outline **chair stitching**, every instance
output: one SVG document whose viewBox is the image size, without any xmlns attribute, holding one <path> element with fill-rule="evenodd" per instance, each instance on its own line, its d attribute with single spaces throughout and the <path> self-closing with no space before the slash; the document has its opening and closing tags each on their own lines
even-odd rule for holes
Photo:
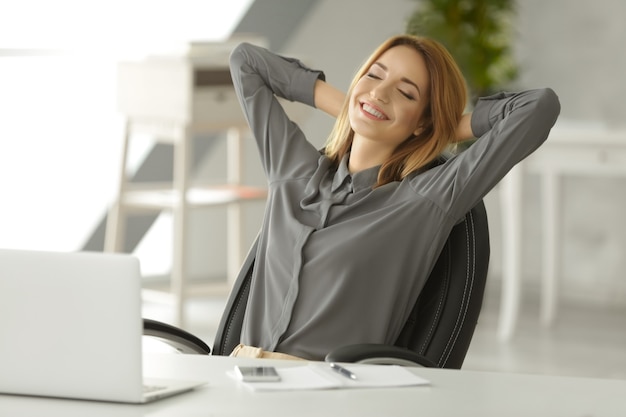
<svg viewBox="0 0 626 417">
<path fill-rule="evenodd" d="M 436 310 L 436 314 L 433 320 L 426 338 L 423 343 L 420 349 L 421 354 L 426 350 L 426 346 L 431 340 L 432 335 L 435 329 L 442 310 L 442 308 L 445 297 L 441 296 Z M 448 269 L 449 262 L 446 262 L 446 270 L 449 274 L 449 267 Z"/>
<path fill-rule="evenodd" d="M 466 293 L 468 298 L 462 313 L 462 317 L 460 326 L 455 326 L 455 329 L 460 329 L 462 326 L 465 320 L 469 305 L 469 297 L 471 297 L 471 290 L 472 290 L 475 277 L 476 249 L 475 243 L 475 227 L 474 222 L 473 215 L 470 211 L 469 217 L 471 224 L 471 229 L 474 233 L 472 233 L 472 246 L 474 249 L 471 254 L 472 263 L 471 276 L 469 288 L 469 292 L 465 290 L 463 298 L 465 302 L 465 295 Z M 454 340 L 452 346 L 448 352 L 444 362 L 443 363 L 445 364 L 449 358 L 460 332 L 460 330 L 454 333 Z M 468 256 L 468 275 L 469 273 L 469 262 L 470 256 Z M 468 243 L 468 253 L 470 250 L 469 241 Z M 468 235 L 468 241 L 469 239 L 469 233 Z"/>
<path fill-rule="evenodd" d="M 449 352 L 448 350 L 453 338 L 455 338 L 456 329 L 458 329 L 459 317 L 458 315 L 456 320 L 455 325 L 448 341 L 446 345 L 438 362 L 439 365 L 443 367 L 449 356 Z M 468 224 L 467 220 L 464 222 L 466 231 L 466 247 L 468 251 L 467 263 L 466 270 L 466 277 L 462 300 L 462 305 L 465 300 L 465 295 L 467 288 L 468 277 L 469 271 L 469 263 L 470 259 L 469 254 L 469 241 Z M 450 351 L 452 350 L 450 347 Z"/>
<path fill-rule="evenodd" d="M 455 325 L 454 330 L 444 350 L 445 359 L 441 362 L 444 367 L 450 356 L 459 334 L 461 330 L 456 330 L 461 328 L 465 320 L 469 304 L 469 301 L 466 302 L 466 297 L 469 299 L 473 285 L 475 276 L 476 249 L 475 248 L 475 233 L 472 233 L 472 242 L 473 246 L 470 247 L 469 240 L 469 228 L 467 222 L 466 223 L 467 241 L 466 241 L 468 252 L 468 260 L 466 280 L 466 284 L 464 289 L 463 298 L 464 307 Z M 470 211 L 468 216 L 471 223 L 471 230 L 475 230 L 473 215 L 471 211 Z M 470 258 L 472 262 L 471 269 L 471 277 L 469 276 L 470 272 Z M 471 247 L 473 247 L 474 251 L 470 251 Z M 468 289 L 468 281 L 469 283 L 469 292 Z M 449 345 L 451 341 L 453 345 Z M 459 324 L 459 318 L 461 319 Z"/>
<path fill-rule="evenodd" d="M 224 352 L 224 348 L 227 343 L 229 339 L 232 328 L 232 317 L 236 315 L 236 312 L 241 308 L 241 304 L 242 300 L 240 295 L 239 297 L 238 295 L 236 304 L 234 307 L 233 312 L 230 316 L 223 340 L 221 345 L 222 355 Z M 246 291 L 245 290 L 250 284 L 250 279 L 247 279 L 244 286 L 243 285 L 241 293 Z"/>
</svg>

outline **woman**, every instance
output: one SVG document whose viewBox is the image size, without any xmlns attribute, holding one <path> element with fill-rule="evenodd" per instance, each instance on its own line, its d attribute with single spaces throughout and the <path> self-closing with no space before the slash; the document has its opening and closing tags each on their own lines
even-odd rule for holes
<svg viewBox="0 0 626 417">
<path fill-rule="evenodd" d="M 322 360 L 332 348 L 355 343 L 393 343 L 400 332 L 453 225 L 497 184 L 514 165 L 532 152 L 545 140 L 561 109 L 554 91 L 545 89 L 493 96 L 479 100 L 471 114 L 462 115 L 466 102 L 466 88 L 461 73 L 446 49 L 433 40 L 400 34 L 383 43 L 357 73 L 346 96 L 325 82 L 323 72 L 311 70 L 295 59 L 280 56 L 251 44 L 241 44 L 231 54 L 231 73 L 240 102 L 256 140 L 268 182 L 268 197 L 241 340 L 244 345 L 312 360 Z M 275 96 L 314 106 L 338 118 L 322 154 L 309 142 L 297 125 L 289 119 Z M 440 165 L 431 164 L 451 143 L 474 137 L 479 138 L 470 148 Z M 239 346 L 233 354 L 244 355 L 251 349 Z"/>
</svg>

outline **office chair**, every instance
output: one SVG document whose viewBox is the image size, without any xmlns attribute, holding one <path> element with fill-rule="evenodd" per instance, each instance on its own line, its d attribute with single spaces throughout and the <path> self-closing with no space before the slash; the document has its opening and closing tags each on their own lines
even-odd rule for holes
<svg viewBox="0 0 626 417">
<path fill-rule="evenodd" d="M 481 309 L 487 275 L 490 252 L 488 222 L 484 201 L 479 201 L 452 230 L 402 332 L 394 345 L 364 344 L 338 347 L 326 356 L 326 361 L 392 364 L 460 369 L 467 353 Z M 144 334 L 156 337 L 174 346 L 181 352 L 220 355 L 229 355 L 239 343 L 243 319 L 246 308 L 257 245 L 256 240 L 246 258 L 231 291 L 216 334 L 212 350 L 198 338 L 179 328 L 144 318 Z"/>
</svg>

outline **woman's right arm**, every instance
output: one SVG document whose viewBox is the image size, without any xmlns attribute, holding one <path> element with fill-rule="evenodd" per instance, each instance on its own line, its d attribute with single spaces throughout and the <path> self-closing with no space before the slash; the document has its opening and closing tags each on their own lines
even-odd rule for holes
<svg viewBox="0 0 626 417">
<path fill-rule="evenodd" d="M 309 69 L 296 59 L 278 55 L 264 48 L 247 43 L 242 43 L 233 50 L 230 57 L 230 69 L 234 87 L 242 109 L 257 143 L 262 164 L 270 181 L 303 175 L 312 166 L 311 162 L 316 164 L 319 154 L 316 148 L 308 142 L 299 127 L 291 121 L 276 96 L 315 107 L 314 95 L 315 85 L 318 80 L 324 77 L 322 72 Z"/>
<path fill-rule="evenodd" d="M 337 118 L 343 105 L 345 98 L 345 93 L 334 87 L 321 79 L 317 79 L 315 86 L 314 95 L 315 106 L 319 109 L 325 112 L 334 118 Z"/>
</svg>

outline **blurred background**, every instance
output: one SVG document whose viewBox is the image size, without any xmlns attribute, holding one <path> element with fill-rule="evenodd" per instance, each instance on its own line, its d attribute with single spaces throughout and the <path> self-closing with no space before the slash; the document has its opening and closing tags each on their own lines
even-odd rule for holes
<svg viewBox="0 0 626 417">
<path fill-rule="evenodd" d="M 297 56 L 312 67 L 324 69 L 328 81 L 345 90 L 361 62 L 388 36 L 409 31 L 427 34 L 448 42 L 445 36 L 453 30 L 467 40 L 484 26 L 483 46 L 492 52 L 481 57 L 486 64 L 468 63 L 467 76 L 474 93 L 550 86 L 559 94 L 563 111 L 555 129 L 566 143 L 569 132 L 583 146 L 570 165 L 583 167 L 560 174 L 557 195 L 558 242 L 554 262 L 558 265 L 557 312 L 550 325 L 542 325 L 538 311 L 544 256 L 545 206 L 542 201 L 542 176 L 530 169 L 522 174 L 520 315 L 514 332 L 504 338 L 499 329 L 503 273 L 506 269 L 503 259 L 502 191 L 499 185 L 487 196 L 492 252 L 485 309 L 466 363 L 467 368 L 626 378 L 626 222 L 623 215 L 626 204 L 626 181 L 618 166 L 626 166 L 626 100 L 624 39 L 626 3 L 619 0 L 481 1 L 373 0 L 128 0 L 124 1 L 30 0 L 15 2 L 0 0 L 0 188 L 3 197 L 0 212 L 0 247 L 45 250 L 104 250 L 107 215 L 118 193 L 126 116 L 119 105 L 118 70 L 120 62 L 154 59 L 199 59 L 216 44 L 230 45 L 233 39 L 249 38 L 283 54 Z M 191 280 L 227 281 L 228 271 L 228 208 L 220 205 L 190 212 L 185 257 L 186 273 Z M 166 209 L 130 219 L 123 249 L 139 256 L 146 280 L 166 280 L 172 265 L 172 215 Z M 143 136 L 130 149 L 128 170 L 136 180 L 160 182 L 172 179 L 172 149 Z M 193 176 L 228 182 L 225 133 L 218 129 L 210 135 L 194 138 Z M 191 315 L 187 327 L 210 341 L 225 294 L 191 298 L 185 307 Z M 321 147 L 333 122 L 328 116 L 309 109 L 295 108 L 294 117 L 313 143 Z M 244 251 L 255 237 L 262 217 L 263 200 L 241 202 L 239 251 Z M 261 187 L 265 185 L 252 141 L 242 141 L 242 184 Z M 618 165 L 605 176 L 585 169 L 586 156 L 598 153 L 597 160 Z M 146 314 L 173 321 L 167 306 L 146 305 Z M 460 60 L 481 54 L 450 43 L 451 50 L 458 47 Z M 608 135 L 610 144 L 597 150 L 592 147 Z M 453 10 L 465 12 L 465 20 L 450 19 Z M 158 91 L 166 85 L 149 85 L 146 91 Z M 480 81 L 480 75 L 489 72 L 491 79 Z M 486 21 L 472 20 L 473 13 Z"/>
</svg>

